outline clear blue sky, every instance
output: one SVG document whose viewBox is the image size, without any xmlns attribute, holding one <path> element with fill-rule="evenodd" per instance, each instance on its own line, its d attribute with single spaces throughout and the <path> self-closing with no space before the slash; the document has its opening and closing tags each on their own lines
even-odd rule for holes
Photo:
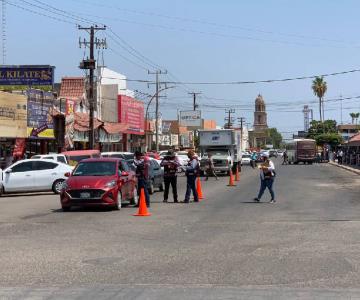
<svg viewBox="0 0 360 300">
<path fill-rule="evenodd" d="M 109 50 L 104 51 L 105 65 L 131 78 L 152 80 L 152 76 L 147 74 L 147 69 L 154 69 L 147 59 L 165 68 L 179 80 L 188 82 L 229 81 L 242 81 L 272 79 L 322 74 L 359 68 L 360 45 L 358 31 L 360 2 L 354 1 L 320 0 L 316 1 L 264 0 L 255 1 L 155 0 L 151 1 L 139 0 L 127 1 L 59 0 L 8 0 L 6 15 L 7 21 L 7 64 L 50 64 L 56 66 L 56 78 L 83 74 L 77 67 L 85 51 L 78 48 L 78 38 L 86 36 L 84 32 L 79 32 L 75 25 L 57 21 L 19 8 L 23 8 L 84 25 L 89 24 L 64 17 L 70 15 L 60 10 L 69 11 L 73 15 L 108 25 L 119 36 L 145 57 L 131 55 L 132 49 L 117 39 L 123 48 L 108 37 L 108 46 L 119 54 Z M 177 109 L 192 109 L 192 101 L 186 90 L 202 91 L 203 95 L 198 99 L 204 118 L 215 118 L 218 123 L 223 123 L 224 109 L 211 106 L 241 105 L 236 111 L 236 117 L 244 116 L 247 122 L 253 123 L 253 104 L 258 92 L 262 94 L 267 104 L 269 125 L 283 132 L 290 132 L 303 129 L 303 115 L 301 111 L 304 104 L 309 104 L 314 110 L 314 116 L 318 119 L 318 106 L 311 90 L 311 79 L 298 81 L 266 84 L 203 86 L 192 85 L 182 86 L 167 92 L 168 99 L 161 99 L 161 110 L 165 119 L 175 119 Z M 328 85 L 327 99 L 338 98 L 341 93 L 344 97 L 360 96 L 360 72 L 326 78 Z M 360 112 L 360 99 L 343 100 L 343 123 L 350 121 L 349 112 Z M 340 121 L 340 101 L 326 102 L 325 117 Z M 155 87 L 148 88 L 146 84 L 129 83 L 129 88 L 152 94 Z M 43 3 L 53 6 L 59 10 L 41 10 Z M 163 80 L 174 80 L 173 76 L 162 76 Z M 105 34 L 99 33 L 100 39 Z"/>
</svg>

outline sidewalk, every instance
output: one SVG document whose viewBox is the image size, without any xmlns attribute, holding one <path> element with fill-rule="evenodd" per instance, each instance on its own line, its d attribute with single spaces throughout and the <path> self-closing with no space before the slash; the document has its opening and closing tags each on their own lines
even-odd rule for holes
<svg viewBox="0 0 360 300">
<path fill-rule="evenodd" d="M 341 165 L 335 162 L 331 161 L 329 161 L 329 164 L 339 167 L 346 170 L 354 173 L 360 175 L 360 168 L 358 167 L 345 165 Z"/>
</svg>

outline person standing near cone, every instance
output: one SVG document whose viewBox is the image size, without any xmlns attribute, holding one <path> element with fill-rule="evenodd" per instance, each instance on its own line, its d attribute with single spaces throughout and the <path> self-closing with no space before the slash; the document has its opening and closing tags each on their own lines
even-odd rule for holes
<svg viewBox="0 0 360 300">
<path fill-rule="evenodd" d="M 215 172 L 214 168 L 214 164 L 213 160 L 212 155 L 211 153 L 208 153 L 208 159 L 206 163 L 207 163 L 206 175 L 206 179 L 205 180 L 207 181 L 209 177 L 210 176 L 214 176 L 218 181 L 218 178 Z"/>
<path fill-rule="evenodd" d="M 174 202 L 174 203 L 178 203 L 177 186 L 177 169 L 178 169 L 180 165 L 179 161 L 174 152 L 171 148 L 163 159 L 160 165 L 165 168 L 164 169 L 164 183 L 165 185 L 164 198 L 163 202 L 167 202 L 168 200 L 169 188 L 171 184 L 173 194 Z"/>
<path fill-rule="evenodd" d="M 275 194 L 273 189 L 273 185 L 275 176 L 275 168 L 274 163 L 270 160 L 268 155 L 264 155 L 265 162 L 263 163 L 259 166 L 260 172 L 260 178 L 261 182 L 260 189 L 258 195 L 254 200 L 256 202 L 260 202 L 260 200 L 266 188 L 268 188 L 271 195 L 271 199 L 270 203 L 274 203 L 276 202 L 275 198 Z"/>
<path fill-rule="evenodd" d="M 189 203 L 191 191 L 193 192 L 194 198 L 194 202 L 199 202 L 198 196 L 196 188 L 196 179 L 198 175 L 199 171 L 199 163 L 197 158 L 193 150 L 188 151 L 188 156 L 189 160 L 188 165 L 186 168 L 187 186 L 184 203 Z"/>
<path fill-rule="evenodd" d="M 140 198 L 142 188 L 144 191 L 146 203 L 147 207 L 150 207 L 150 197 L 147 185 L 148 185 L 149 174 L 149 170 L 150 162 L 149 158 L 139 151 L 135 152 L 134 164 L 136 168 L 136 174 L 138 181 L 138 195 Z"/>
</svg>

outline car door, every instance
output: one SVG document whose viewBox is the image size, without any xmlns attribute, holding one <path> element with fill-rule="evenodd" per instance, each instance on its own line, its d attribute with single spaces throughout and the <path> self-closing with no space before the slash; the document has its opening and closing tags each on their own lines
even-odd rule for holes
<svg viewBox="0 0 360 300">
<path fill-rule="evenodd" d="M 16 164 L 4 170 L 3 177 L 3 184 L 6 192 L 26 192 L 34 190 L 34 180 L 35 180 L 34 176 L 36 172 L 33 168 L 33 161 L 24 161 Z"/>
<path fill-rule="evenodd" d="M 152 166 L 154 174 L 154 181 L 156 186 L 159 186 L 162 182 L 162 176 L 161 169 L 159 164 L 156 160 L 152 160 Z"/>
<path fill-rule="evenodd" d="M 34 176 L 34 185 L 37 191 L 43 191 L 51 190 L 53 184 L 55 180 L 59 177 L 57 168 L 59 164 L 54 162 L 48 161 L 40 160 L 34 162 L 34 168 L 36 172 Z"/>
<path fill-rule="evenodd" d="M 119 161 L 118 166 L 118 173 L 120 177 L 121 183 L 121 192 L 124 200 L 127 199 L 132 198 L 130 197 L 131 189 L 131 182 L 129 176 L 131 175 L 124 176 L 120 175 L 124 172 L 125 172 L 129 173 L 129 169 L 125 161 Z"/>
</svg>

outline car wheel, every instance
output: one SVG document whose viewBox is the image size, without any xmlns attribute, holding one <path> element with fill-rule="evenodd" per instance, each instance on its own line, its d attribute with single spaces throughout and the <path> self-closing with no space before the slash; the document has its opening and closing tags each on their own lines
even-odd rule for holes
<svg viewBox="0 0 360 300">
<path fill-rule="evenodd" d="M 115 210 L 120 210 L 122 206 L 122 195 L 120 191 L 118 191 L 117 195 L 117 199 L 116 203 Z"/>
<path fill-rule="evenodd" d="M 136 185 L 133 190 L 133 198 L 131 200 L 131 205 L 133 205 L 137 206 L 139 201 L 138 194 L 137 195 L 137 190 Z"/>
<path fill-rule="evenodd" d="M 55 194 L 59 194 L 60 193 L 62 189 L 63 183 L 66 180 L 60 179 L 59 179 L 55 181 L 52 186 L 52 190 Z"/>
<path fill-rule="evenodd" d="M 151 196 L 154 192 L 154 183 L 152 180 L 150 183 L 149 190 L 149 194 L 151 194 Z"/>
<path fill-rule="evenodd" d="M 162 192 L 164 189 L 162 182 L 159 187 L 159 191 Z"/>
<path fill-rule="evenodd" d="M 69 206 L 62 206 L 63 213 L 64 212 L 69 212 L 71 209 L 71 207 Z"/>
</svg>

